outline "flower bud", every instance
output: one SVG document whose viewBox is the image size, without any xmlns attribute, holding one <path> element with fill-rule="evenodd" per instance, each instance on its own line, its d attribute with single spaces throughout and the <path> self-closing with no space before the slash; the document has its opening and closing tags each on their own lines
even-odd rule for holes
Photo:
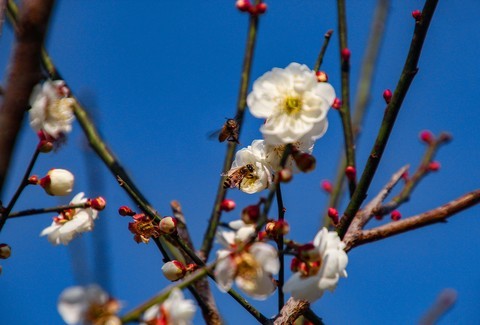
<svg viewBox="0 0 480 325">
<path fill-rule="evenodd" d="M 435 139 L 434 140 L 434 136 L 432 132 L 428 130 L 425 130 L 421 131 L 419 136 L 421 140 L 422 141 L 427 144 L 432 144 Z"/>
<path fill-rule="evenodd" d="M 234 201 L 230 199 L 225 199 L 221 202 L 220 209 L 227 212 L 234 210 L 232 209 L 235 209 L 236 205 L 235 201 Z"/>
<path fill-rule="evenodd" d="M 439 162 L 435 161 L 433 161 L 429 163 L 427 167 L 429 171 L 437 171 L 439 170 L 441 166 Z"/>
<path fill-rule="evenodd" d="M 262 2 L 261 2 L 255 6 L 255 13 L 252 12 L 252 14 L 262 14 L 266 12 L 267 8 L 267 7 L 266 3 Z"/>
<path fill-rule="evenodd" d="M 394 210 L 391 214 L 391 218 L 393 221 L 397 221 L 401 219 L 401 214 L 398 210 Z"/>
<path fill-rule="evenodd" d="M 303 172 L 309 172 L 314 170 L 316 165 L 316 161 L 314 157 L 310 154 L 306 153 L 300 153 L 298 152 L 293 154 L 293 158 L 299 170 Z"/>
<path fill-rule="evenodd" d="M 328 215 L 331 219 L 333 224 L 336 225 L 338 223 L 339 219 L 339 214 L 337 209 L 331 207 L 331 208 L 328 209 Z"/>
<path fill-rule="evenodd" d="M 451 141 L 453 138 L 453 136 L 449 133 L 443 132 L 439 135 L 439 139 L 438 140 L 443 143 L 447 143 Z"/>
<path fill-rule="evenodd" d="M 66 196 L 72 191 L 74 183 L 74 175 L 67 170 L 63 169 L 51 169 L 46 176 L 40 179 L 39 183 L 45 190 L 49 195 L 56 196 Z"/>
<path fill-rule="evenodd" d="M 420 10 L 414 10 L 412 13 L 412 17 L 414 18 L 416 22 L 420 21 L 422 17 L 422 14 Z"/>
<path fill-rule="evenodd" d="M 160 222 L 159 223 L 159 230 L 166 234 L 170 234 L 176 231 L 177 220 L 173 217 L 168 216 L 163 218 L 162 218 Z"/>
<path fill-rule="evenodd" d="M 28 184 L 33 185 L 38 185 L 39 183 L 39 181 L 38 176 L 34 175 L 31 176 L 27 179 L 28 183 Z"/>
<path fill-rule="evenodd" d="M 355 179 L 356 175 L 356 169 L 352 166 L 347 166 L 345 170 L 345 174 L 347 178 L 351 181 Z"/>
<path fill-rule="evenodd" d="M 11 255 L 11 247 L 7 244 L 2 243 L 1 245 L 0 243 L 0 259 L 6 259 L 10 257 Z"/>
<path fill-rule="evenodd" d="M 321 188 L 326 192 L 330 194 L 332 193 L 333 188 L 332 183 L 328 180 L 323 180 L 321 183 Z"/>
<path fill-rule="evenodd" d="M 307 261 L 312 261 L 317 260 L 321 258 L 318 249 L 317 250 L 313 244 L 314 243 L 307 243 L 297 248 L 298 254 L 298 255 L 302 260 Z"/>
<path fill-rule="evenodd" d="M 288 168 L 284 168 L 278 172 L 279 181 L 285 183 L 287 183 L 291 181 L 293 177 L 292 171 Z"/>
<path fill-rule="evenodd" d="M 119 215 L 124 216 L 134 216 L 135 214 L 136 213 L 127 206 L 121 206 L 118 210 Z"/>
<path fill-rule="evenodd" d="M 172 281 L 176 281 L 183 278 L 186 274 L 186 270 L 185 266 L 179 261 L 177 260 L 173 260 L 166 263 L 162 266 L 162 270 L 163 274 L 168 280 Z"/>
<path fill-rule="evenodd" d="M 54 144 L 51 142 L 45 140 L 41 140 L 38 145 L 37 147 L 38 151 L 43 153 L 47 153 L 52 151 L 54 147 Z"/>
<path fill-rule="evenodd" d="M 288 234 L 290 228 L 287 222 L 283 220 L 280 220 L 276 221 L 271 221 L 266 224 L 265 229 L 266 233 L 270 238 L 275 239 L 275 240 L 279 238 L 279 236 Z"/>
<path fill-rule="evenodd" d="M 244 223 L 249 224 L 253 224 L 257 222 L 260 216 L 260 209 L 259 205 L 250 205 L 248 206 L 242 210 L 241 219 Z"/>
<path fill-rule="evenodd" d="M 345 48 L 341 50 L 341 57 L 344 62 L 349 62 L 351 54 L 351 51 L 347 48 Z"/>
<path fill-rule="evenodd" d="M 104 209 L 106 205 L 106 200 L 102 197 L 98 196 L 100 197 L 98 197 L 94 199 L 89 200 L 90 206 L 95 210 L 100 211 Z"/>
<path fill-rule="evenodd" d="M 375 219 L 381 221 L 379 220 L 383 220 L 383 216 L 381 215 L 375 215 L 374 217 Z"/>
<path fill-rule="evenodd" d="M 236 4 L 235 4 L 237 9 L 242 12 L 247 12 L 251 8 L 251 4 L 249 0 L 237 0 Z"/>
<path fill-rule="evenodd" d="M 342 103 L 342 102 L 339 98 L 335 98 L 335 99 L 332 105 L 332 108 L 337 110 L 341 109 Z"/>
<path fill-rule="evenodd" d="M 317 71 L 316 73 L 318 83 L 319 82 L 328 82 L 328 75 L 323 71 Z"/>
<path fill-rule="evenodd" d="M 383 93 L 383 97 L 386 103 L 389 104 L 391 100 L 392 96 L 392 93 L 390 89 L 386 89 Z"/>
</svg>

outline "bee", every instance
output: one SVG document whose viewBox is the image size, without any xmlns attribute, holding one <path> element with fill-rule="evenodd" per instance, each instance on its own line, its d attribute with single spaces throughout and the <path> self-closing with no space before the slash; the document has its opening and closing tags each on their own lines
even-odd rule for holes
<svg viewBox="0 0 480 325">
<path fill-rule="evenodd" d="M 253 172 L 254 174 L 254 165 L 252 164 L 247 164 L 247 165 L 231 169 L 226 173 L 225 173 L 221 175 L 227 176 L 223 184 L 224 189 L 225 188 L 232 188 L 236 187 L 240 188 L 241 182 L 242 182 L 244 178 L 250 179 L 254 177 Z"/>
<path fill-rule="evenodd" d="M 209 135 L 209 138 L 215 138 L 218 134 L 218 141 L 220 142 L 224 142 L 225 140 L 239 144 L 238 138 L 239 134 L 239 126 L 238 122 L 236 118 L 228 118 L 224 124 L 221 129 L 213 132 Z"/>
</svg>

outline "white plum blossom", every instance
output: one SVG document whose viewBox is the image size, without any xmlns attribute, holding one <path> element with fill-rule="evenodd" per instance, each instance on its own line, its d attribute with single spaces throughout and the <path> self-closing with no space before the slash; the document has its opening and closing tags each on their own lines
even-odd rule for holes
<svg viewBox="0 0 480 325">
<path fill-rule="evenodd" d="M 174 288 L 167 299 L 160 305 L 155 305 L 146 310 L 143 316 L 143 325 L 148 324 L 178 325 L 186 325 L 190 324 L 196 310 L 195 304 L 192 300 L 186 299 L 185 300 L 182 291 L 177 288 Z"/>
<path fill-rule="evenodd" d="M 312 302 L 322 297 L 325 290 L 333 291 L 336 287 L 340 277 L 347 277 L 346 267 L 348 263 L 348 257 L 344 250 L 345 246 L 335 231 L 328 231 L 325 227 L 317 233 L 311 248 L 305 254 L 309 257 L 305 263 L 306 267 L 301 268 L 298 272 L 295 272 L 283 287 L 284 292 L 291 292 L 292 296 L 297 299 L 303 299 Z"/>
<path fill-rule="evenodd" d="M 64 196 L 70 194 L 73 188 L 74 182 L 74 175 L 70 171 L 63 169 L 51 169 L 46 176 L 41 179 L 39 183 L 43 187 L 47 194 L 54 196 Z"/>
<path fill-rule="evenodd" d="M 116 300 L 111 297 L 97 285 L 90 285 L 88 286 L 77 286 L 66 288 L 60 295 L 57 307 L 59 312 L 65 323 L 69 325 L 80 324 L 110 324 L 112 325 L 121 324 L 120 320 L 116 315 L 121 306 Z"/>
<path fill-rule="evenodd" d="M 236 232 L 230 231 L 218 231 L 216 240 L 226 248 L 217 251 L 217 263 L 214 270 L 214 273 L 219 289 L 226 292 L 230 289 L 234 281 L 238 287 L 248 295 L 256 299 L 263 300 L 272 294 L 276 288 L 272 275 L 277 274 L 280 268 L 277 251 L 274 247 L 268 244 L 260 242 L 256 242 L 250 245 L 246 245 L 242 250 L 238 251 L 239 246 L 244 244 L 255 232 L 255 228 L 250 226 L 240 227 Z"/>
<path fill-rule="evenodd" d="M 94 226 L 94 221 L 98 215 L 98 211 L 91 208 L 77 208 L 63 211 L 59 216 L 55 217 L 51 225 L 43 230 L 39 236 L 48 236 L 48 240 L 55 245 L 63 244 L 66 245 L 78 234 L 92 230 Z M 82 192 L 78 194 L 71 200 L 70 204 L 74 205 L 87 202 L 87 198 L 84 198 L 84 193 Z"/>
<path fill-rule="evenodd" d="M 239 169 L 248 166 L 253 166 L 253 171 L 242 176 L 241 181 L 238 182 L 238 188 L 245 193 L 252 194 L 268 188 L 271 182 L 271 174 L 265 160 L 265 146 L 263 140 L 254 140 L 251 145 L 238 151 L 233 162 L 230 170 L 226 174 L 226 184 L 230 177 L 231 182 L 236 177 L 238 177 Z"/>
<path fill-rule="evenodd" d="M 30 124 L 35 131 L 43 131 L 54 138 L 58 138 L 71 131 L 72 127 L 71 125 L 74 119 L 73 107 L 76 101 L 72 98 L 68 97 L 69 91 L 63 80 L 46 80 L 43 84 L 39 84 L 34 87 L 30 99 L 31 110 L 29 110 Z"/>
<path fill-rule="evenodd" d="M 297 63 L 291 63 L 285 69 L 275 68 L 266 73 L 254 82 L 252 91 L 247 98 L 247 104 L 254 117 L 266 119 L 260 130 L 268 144 L 277 145 L 293 143 L 305 137 L 315 140 L 322 136 L 326 131 L 328 124 L 326 119 L 327 113 L 335 98 L 335 91 L 329 83 L 318 81 L 314 71 L 310 70 L 307 66 Z"/>
<path fill-rule="evenodd" d="M 277 172 L 281 170 L 281 160 L 283 156 L 286 146 L 285 144 L 273 145 L 268 144 L 265 146 L 266 154 L 266 161 L 272 169 L 272 170 Z M 309 137 L 305 137 L 297 141 L 292 144 L 293 149 L 298 150 L 299 152 L 311 154 L 313 150 L 314 144 L 314 140 Z M 291 155 L 287 159 L 284 167 L 290 169 L 293 173 L 297 173 L 300 171 Z"/>
</svg>

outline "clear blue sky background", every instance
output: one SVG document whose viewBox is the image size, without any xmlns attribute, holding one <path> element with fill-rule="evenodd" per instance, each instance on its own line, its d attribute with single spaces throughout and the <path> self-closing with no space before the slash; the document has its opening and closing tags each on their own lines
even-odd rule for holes
<svg viewBox="0 0 480 325">
<path fill-rule="evenodd" d="M 217 128 L 235 111 L 248 17 L 234 10 L 234 1 L 58 1 L 50 26 L 47 47 L 59 69 L 76 94 L 87 94 L 86 102 L 97 109 L 94 113 L 97 124 L 108 143 L 160 214 L 170 215 L 169 202 L 174 199 L 181 201 L 195 244 L 200 244 L 213 203 L 225 151 L 224 145 L 207 140 L 205 134 Z M 1 262 L 4 270 L 0 278 L 0 324 L 62 324 L 55 307 L 58 296 L 66 286 L 99 281 L 124 303 L 124 311 L 129 310 L 167 285 L 161 274 L 161 257 L 154 244 L 137 245 L 126 227 L 128 222 L 117 215 L 118 206 L 131 203 L 106 168 L 87 150 L 80 128 L 76 123 L 67 145 L 56 154 L 42 155 L 34 172 L 41 175 L 53 167 L 70 169 L 76 176 L 75 192 L 84 191 L 90 196 L 102 194 L 109 202 L 94 232 L 76 240 L 67 247 L 54 247 L 44 238 L 37 237 L 41 230 L 52 222 L 49 214 L 9 221 L 0 236 L 0 241 L 12 245 L 13 257 Z M 397 169 L 407 163 L 416 167 L 424 149 L 417 136 L 422 129 L 451 132 L 455 140 L 439 152 L 441 171 L 428 177 L 418 187 L 409 203 L 399 209 L 405 217 L 423 212 L 479 187 L 479 140 L 476 132 L 480 118 L 478 89 L 480 82 L 478 28 L 479 2 L 469 1 L 440 1 L 419 64 L 420 69 L 407 96 L 369 194 L 373 196 Z M 436 225 L 355 249 L 349 254 L 348 279 L 342 279 L 335 293 L 328 293 L 311 307 L 329 324 L 410 324 L 416 322 L 442 289 L 449 287 L 458 290 L 458 304 L 440 323 L 480 324 L 480 266 L 479 208 L 475 207 L 450 219 L 447 224 Z M 313 66 L 326 29 L 337 29 L 335 1 L 294 0 L 290 1 L 270 1 L 268 13 L 261 19 L 252 80 L 274 67 L 284 67 L 294 61 Z M 316 145 L 317 168 L 312 174 L 296 176 L 293 182 L 284 187 L 284 198 L 293 239 L 306 242 L 314 237 L 327 201 L 319 186 L 320 180 L 333 177 L 343 141 L 338 113 L 330 111 L 330 129 Z M 414 26 L 410 11 L 422 8 L 422 0 L 393 1 L 365 127 L 358 148 L 358 164 L 364 165 L 383 114 L 384 104 L 381 94 L 385 88 L 394 88 L 401 72 Z M 376 1 L 350 1 L 347 9 L 352 71 L 352 86 L 356 88 L 360 66 Z M 36 137 L 25 121 L 3 201 L 9 200 L 36 144 Z M 223 296 L 213 287 L 221 312 L 229 324 L 254 323 L 254 319 L 227 296 Z M 53 206 L 71 200 L 47 197 L 40 188 L 27 188 L 15 209 Z M 338 40 L 335 33 L 323 65 L 339 94 Z M 246 146 L 261 135 L 258 129 L 261 122 L 247 113 L 241 143 Z M 10 55 L 12 37 L 11 28 L 4 26 L 0 40 L 0 61 L 4 67 Z M 256 202 L 260 196 L 231 191 L 229 195 L 240 207 Z M 276 298 L 255 305 L 266 315 L 275 315 Z M 94 246 L 99 244 L 106 254 L 96 273 Z M 238 219 L 240 208 L 225 215 L 225 221 Z M 203 323 L 198 311 L 195 323 Z"/>
</svg>

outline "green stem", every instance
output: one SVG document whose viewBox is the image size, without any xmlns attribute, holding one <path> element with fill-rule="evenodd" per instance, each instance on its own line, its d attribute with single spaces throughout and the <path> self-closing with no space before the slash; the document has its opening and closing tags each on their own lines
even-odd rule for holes
<svg viewBox="0 0 480 325">
<path fill-rule="evenodd" d="M 399 81 L 390 102 L 387 106 L 383 120 L 374 145 L 356 190 L 346 210 L 343 215 L 337 231 L 342 239 L 350 224 L 365 198 L 369 187 L 374 176 L 382 156 L 395 122 L 402 103 L 418 69 L 417 65 L 428 29 L 437 4 L 439 0 L 427 0 L 422 11 L 422 18 L 416 22 L 414 34 L 411 43 L 408 55 Z"/>
<path fill-rule="evenodd" d="M 333 33 L 333 30 L 328 30 L 324 35 L 324 41 L 322 45 L 321 49 L 314 67 L 314 71 L 317 72 L 319 71 L 327 48 L 330 40 Z"/>
<path fill-rule="evenodd" d="M 236 117 L 239 129 L 239 135 L 242 127 L 244 114 L 246 106 L 246 99 L 250 77 L 252 63 L 257 34 L 259 15 L 250 15 L 247 40 L 243 63 L 243 67 L 241 75 L 239 94 L 237 104 Z M 216 231 L 218 227 L 221 215 L 221 202 L 225 199 L 227 189 L 224 188 L 223 183 L 224 179 L 221 177 L 217 188 L 217 192 L 213 209 L 208 223 L 208 227 L 204 235 L 204 239 L 201 247 L 200 254 L 204 261 L 207 261 L 212 247 Z M 233 142 L 228 142 L 228 147 L 223 166 L 223 171 L 229 170 L 233 161 L 237 143 L 232 141 Z"/>
<path fill-rule="evenodd" d="M 8 215 L 8 219 L 16 218 L 38 214 L 41 214 L 53 212 L 59 213 L 62 211 L 72 209 L 80 208 L 81 209 L 90 207 L 88 203 L 78 203 L 80 204 L 70 205 L 64 205 L 55 207 L 36 209 L 30 209 L 11 213 Z"/>
<path fill-rule="evenodd" d="M 345 0 L 337 0 L 338 18 L 339 39 L 340 47 L 341 70 L 342 104 L 340 110 L 339 110 L 342 122 L 344 137 L 347 166 L 356 168 L 355 159 L 355 147 L 350 114 L 350 76 L 349 72 L 350 68 L 350 58 L 346 59 L 342 54 L 342 51 L 348 50 L 347 39 L 347 32 L 346 9 Z M 350 196 L 352 196 L 355 190 L 356 184 L 356 176 L 353 176 L 348 180 Z"/>
</svg>

